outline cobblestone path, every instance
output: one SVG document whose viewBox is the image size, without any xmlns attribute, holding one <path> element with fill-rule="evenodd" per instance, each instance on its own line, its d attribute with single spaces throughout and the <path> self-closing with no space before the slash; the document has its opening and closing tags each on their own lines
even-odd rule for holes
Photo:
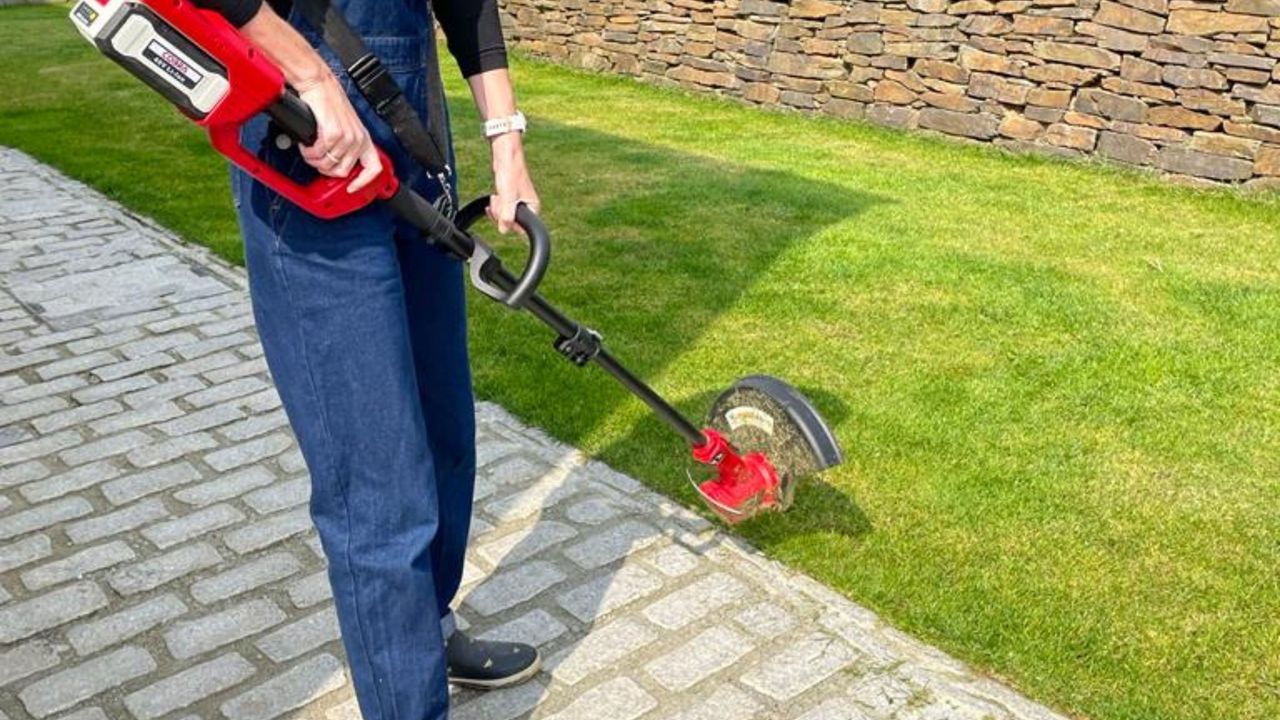
<svg viewBox="0 0 1280 720">
<path fill-rule="evenodd" d="M 279 717 L 357 720 L 319 550 L 307 513 L 308 479 L 256 342 L 242 274 L 18 152 L 0 148 L 0 720 L 185 718 L 262 720 Z M 455 693 L 456 720 L 535 718 L 619 720 L 965 720 L 1065 720 L 881 622 L 875 615 L 797 573 L 784 569 L 626 477 L 519 423 L 492 404 L 481 406 L 479 428 L 481 475 L 475 509 L 476 531 L 459 613 L 476 633 L 537 643 L 547 657 L 546 670 L 527 686 L 492 694 Z"/>
</svg>

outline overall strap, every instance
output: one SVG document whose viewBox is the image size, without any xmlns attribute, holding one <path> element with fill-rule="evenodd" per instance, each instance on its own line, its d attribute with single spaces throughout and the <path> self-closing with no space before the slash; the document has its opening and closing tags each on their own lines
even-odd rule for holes
<svg viewBox="0 0 1280 720">
<path fill-rule="evenodd" d="M 399 141 L 414 159 L 442 184 L 441 202 L 447 205 L 441 208 L 450 218 L 455 213 L 450 182 L 453 172 L 448 160 L 447 141 L 443 136 L 445 103 L 438 62 L 434 50 L 428 55 L 427 78 L 428 126 L 424 123 L 395 80 L 341 13 L 329 0 L 294 0 L 297 6 L 308 23 L 321 32 L 324 41 L 333 51 L 367 102 L 390 127 Z"/>
</svg>

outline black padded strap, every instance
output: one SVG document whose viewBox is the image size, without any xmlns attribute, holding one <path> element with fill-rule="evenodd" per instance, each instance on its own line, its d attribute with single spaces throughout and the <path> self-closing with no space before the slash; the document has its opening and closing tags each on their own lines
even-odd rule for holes
<svg viewBox="0 0 1280 720">
<path fill-rule="evenodd" d="M 443 137 L 444 101 L 439 68 L 434 52 L 429 55 L 427 73 L 429 127 L 425 125 L 396 82 L 338 10 L 327 0 L 294 0 L 307 22 L 320 31 L 326 44 L 333 50 L 366 100 L 393 131 L 399 141 L 412 156 L 433 175 L 441 178 L 446 197 L 450 191 L 446 181 L 452 173 L 446 152 L 447 142 Z"/>
</svg>

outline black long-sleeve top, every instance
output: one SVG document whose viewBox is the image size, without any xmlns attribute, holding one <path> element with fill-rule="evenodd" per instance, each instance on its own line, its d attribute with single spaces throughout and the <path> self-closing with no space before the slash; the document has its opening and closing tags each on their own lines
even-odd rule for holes
<svg viewBox="0 0 1280 720">
<path fill-rule="evenodd" d="M 498 11 L 497 0 L 431 0 L 433 11 L 445 34 L 449 50 L 457 62 L 464 78 L 489 70 L 507 67 L 507 56 Z M 248 22 L 260 9 L 265 0 L 193 0 L 197 6 L 218 11 L 238 28 Z M 286 16 L 293 0 L 266 0 L 279 15 Z"/>
</svg>

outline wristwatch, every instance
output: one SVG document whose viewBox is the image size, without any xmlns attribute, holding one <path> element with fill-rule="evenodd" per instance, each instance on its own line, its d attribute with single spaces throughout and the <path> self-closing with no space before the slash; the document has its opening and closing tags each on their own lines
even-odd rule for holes
<svg viewBox="0 0 1280 720">
<path fill-rule="evenodd" d="M 514 115 L 490 119 L 481 124 L 485 138 L 490 138 L 510 132 L 524 132 L 527 127 L 527 121 L 522 112 L 516 111 Z"/>
</svg>

